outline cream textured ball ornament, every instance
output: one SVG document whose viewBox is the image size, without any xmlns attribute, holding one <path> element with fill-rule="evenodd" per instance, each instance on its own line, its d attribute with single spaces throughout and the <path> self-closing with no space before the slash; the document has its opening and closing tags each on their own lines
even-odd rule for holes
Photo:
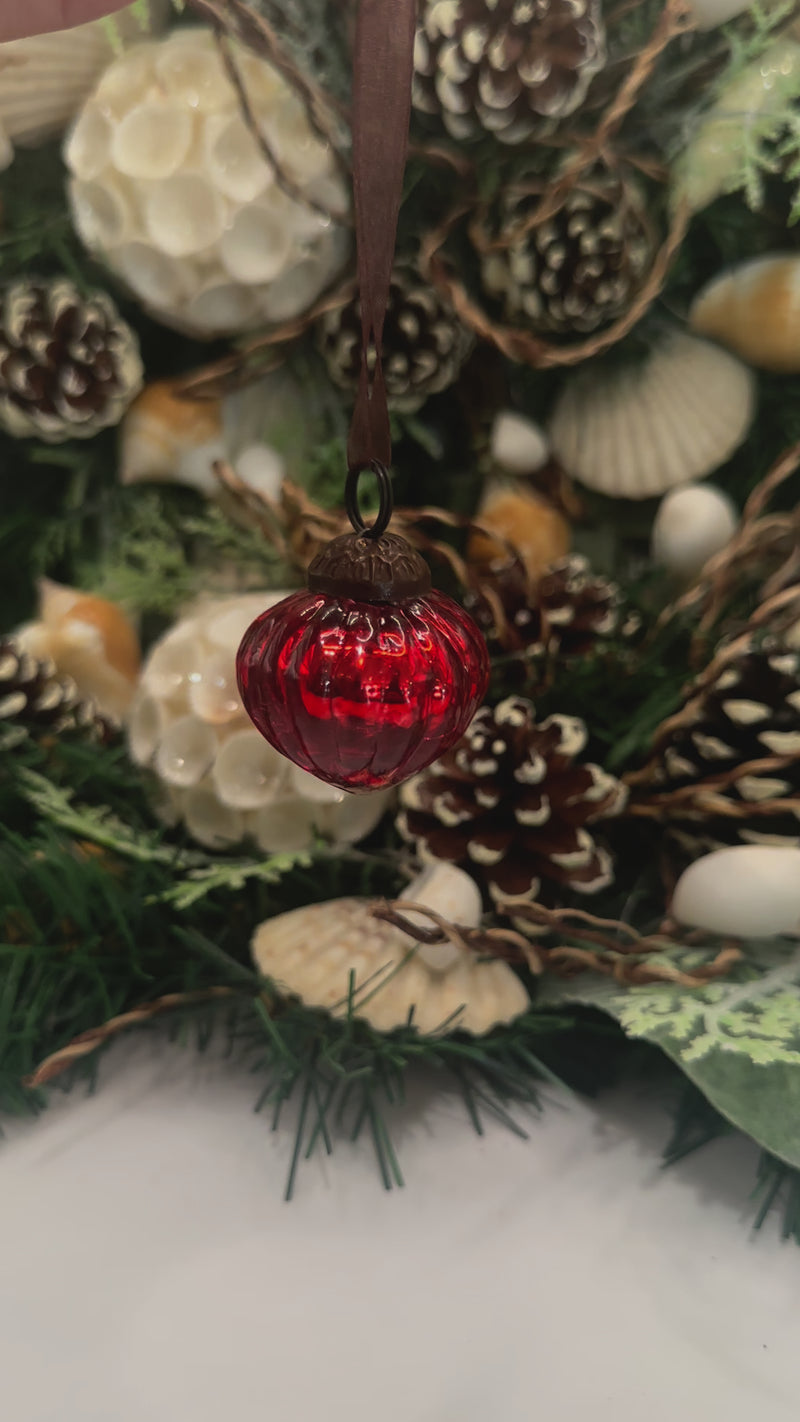
<svg viewBox="0 0 800 1422">
<path fill-rule="evenodd" d="M 242 117 L 240 103 L 209 29 L 180 28 L 161 41 L 136 46 L 111 63 L 81 111 L 65 145 L 72 215 L 79 235 L 157 319 L 198 338 L 209 338 L 295 318 L 307 311 L 345 265 L 351 248 L 349 230 L 334 219 L 348 212 L 347 190 L 331 147 L 314 133 L 300 98 L 274 66 L 240 49 L 233 54 L 253 111 L 275 163 L 271 165 Z"/>
<path fill-rule="evenodd" d="M 255 616 L 287 594 L 264 591 L 207 602 L 167 632 L 149 652 L 128 721 L 128 747 L 135 764 L 153 769 L 162 789 L 156 810 L 167 823 L 183 822 L 191 837 L 210 849 L 224 849 L 251 838 L 266 853 L 301 850 L 311 845 L 318 832 L 339 843 L 353 843 L 371 831 L 391 801 L 388 791 L 364 797 L 352 795 L 321 782 L 293 765 L 255 731 L 242 705 L 236 686 L 235 655 L 243 634 Z"/>
</svg>

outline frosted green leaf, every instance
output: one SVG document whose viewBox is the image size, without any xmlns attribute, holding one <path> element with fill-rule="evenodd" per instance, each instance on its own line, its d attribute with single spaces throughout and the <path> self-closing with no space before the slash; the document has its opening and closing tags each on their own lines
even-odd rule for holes
<svg viewBox="0 0 800 1422">
<path fill-rule="evenodd" d="M 800 1166 L 800 944 L 783 940 L 747 944 L 744 958 L 727 977 L 702 988 L 689 989 L 668 983 L 623 989 L 611 980 L 586 973 L 569 981 L 549 980 L 542 985 L 540 1004 L 577 1002 L 600 1009 L 615 1017 L 627 1035 L 653 1042 L 670 1056 L 721 1113 L 765 1148 L 796 1168 Z M 695 950 L 674 949 L 662 957 L 686 972 L 709 960 L 710 954 Z"/>
</svg>

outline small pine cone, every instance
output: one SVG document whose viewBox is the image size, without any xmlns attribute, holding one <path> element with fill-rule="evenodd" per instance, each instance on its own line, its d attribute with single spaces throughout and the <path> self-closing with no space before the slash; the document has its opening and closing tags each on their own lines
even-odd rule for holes
<svg viewBox="0 0 800 1422">
<path fill-rule="evenodd" d="M 48 443 L 93 436 L 101 429 L 116 424 L 142 385 L 143 369 L 136 336 L 120 316 L 112 300 L 102 292 L 85 298 L 73 283 L 65 279 L 31 281 L 22 279 L 5 288 L 0 305 L 0 425 L 14 437 L 36 437 Z"/>
<path fill-rule="evenodd" d="M 426 284 L 410 269 L 400 266 L 393 271 L 383 335 L 382 364 L 389 402 L 394 409 L 411 412 L 419 408 L 428 397 L 441 392 L 453 384 L 472 345 L 472 338 L 433 288 Z M 356 297 L 346 305 L 323 316 L 318 324 L 317 341 L 332 380 L 341 388 L 354 392 L 358 386 L 361 358 L 361 303 Z"/>
<path fill-rule="evenodd" d="M 599 0 L 422 0 L 415 49 L 414 105 L 422 112 L 440 116 L 450 134 L 461 141 L 484 130 L 506 143 L 519 143 L 579 109 L 593 78 L 605 62 L 605 35 Z"/>
<path fill-rule="evenodd" d="M 582 555 L 572 554 L 553 564 L 536 585 L 532 586 L 519 559 L 508 560 L 489 570 L 489 575 L 481 578 L 481 588 L 468 601 L 469 608 L 491 645 L 498 645 L 508 652 L 526 651 L 530 654 L 571 657 L 588 655 L 599 640 L 613 636 L 620 627 L 621 593 L 611 581 L 593 574 L 587 561 Z"/>
<path fill-rule="evenodd" d="M 493 708 L 482 707 L 459 744 L 433 766 L 400 788 L 402 812 L 398 822 L 402 835 L 416 843 L 423 857 L 451 861 L 467 869 L 489 892 L 494 900 L 532 901 L 554 889 L 591 894 L 605 887 L 614 880 L 610 853 L 597 844 L 587 825 L 620 812 L 627 798 L 624 786 L 598 766 L 578 761 L 587 739 L 585 724 L 575 717 L 553 716 L 537 725 L 531 702 L 514 696 Z"/>
<path fill-rule="evenodd" d="M 655 244 L 639 190 L 608 173 L 578 180 L 553 215 L 538 225 L 532 222 L 542 194 L 532 186 L 510 190 L 502 197 L 500 211 L 489 217 L 491 232 L 482 236 L 482 281 L 488 295 L 499 303 L 505 320 L 526 325 L 539 334 L 588 335 L 628 312 L 651 268 Z"/>
<path fill-rule="evenodd" d="M 660 807 L 676 838 L 694 852 L 733 843 L 800 845 L 800 654 L 771 636 L 746 634 L 719 651 L 711 668 L 697 679 L 682 708 L 665 722 L 657 738 L 655 759 L 635 778 L 637 800 L 650 800 Z M 777 767 L 769 763 L 773 757 L 787 757 L 787 764 Z"/>
<path fill-rule="evenodd" d="M 11 725 L 19 727 L 29 734 L 44 733 L 56 736 L 71 732 L 87 732 L 104 741 L 113 738 L 113 729 L 97 712 L 93 702 L 81 699 L 71 678 L 58 676 L 50 659 L 37 659 L 22 651 L 12 637 L 0 638 L 0 727 Z"/>
</svg>

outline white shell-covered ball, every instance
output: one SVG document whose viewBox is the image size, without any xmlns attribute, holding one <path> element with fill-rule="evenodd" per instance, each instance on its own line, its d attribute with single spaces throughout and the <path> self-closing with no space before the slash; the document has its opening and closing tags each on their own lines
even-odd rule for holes
<svg viewBox="0 0 800 1422">
<path fill-rule="evenodd" d="M 266 854 L 307 849 L 319 833 L 338 843 L 354 843 L 372 830 L 391 801 L 391 791 L 358 797 L 325 784 L 298 770 L 256 732 L 239 698 L 235 667 L 236 652 L 245 630 L 260 613 L 286 595 L 272 590 L 219 599 L 200 605 L 193 614 L 180 621 L 153 646 L 145 662 L 127 722 L 129 752 L 135 764 L 153 771 L 161 786 L 155 810 L 170 825 L 183 821 L 191 836 L 209 849 L 224 849 L 249 838 Z"/>
<path fill-rule="evenodd" d="M 735 505 L 725 492 L 711 484 L 682 485 L 666 494 L 660 503 L 652 528 L 651 547 L 654 561 L 679 578 L 690 579 L 698 573 L 708 560 L 727 545 L 738 527 L 739 515 Z"/>
<path fill-rule="evenodd" d="M 179 28 L 162 41 L 138 45 L 110 64 L 80 113 L 65 144 L 73 221 L 87 247 L 103 259 L 157 319 L 202 339 L 295 318 L 309 308 L 347 262 L 351 244 L 347 228 L 335 220 L 347 213 L 348 195 L 331 149 L 312 129 L 302 103 L 285 78 L 266 61 L 235 47 L 235 58 L 254 113 L 281 174 L 276 172 L 242 118 L 239 101 L 209 29 Z"/>
<path fill-rule="evenodd" d="M 746 938 L 761 938 L 800 933 L 800 848 L 768 845 L 747 845 L 718 849 L 692 863 L 680 877 L 672 901 L 672 913 L 681 924 L 722 935 Z"/>
<path fill-rule="evenodd" d="M 480 1035 L 517 1017 L 528 1009 L 529 997 L 520 979 L 505 962 L 482 960 L 470 950 L 456 948 L 454 958 L 430 965 L 414 940 L 399 929 L 374 917 L 370 899 L 345 898 L 301 908 L 266 921 L 257 929 L 252 942 L 253 957 L 261 973 L 307 1004 L 341 1017 L 351 1010 L 354 1016 L 368 1021 L 378 1031 L 389 1032 L 411 1024 L 423 1035 L 455 1030 Z M 408 891 L 415 902 L 425 901 L 425 888 L 418 882 Z"/>
<path fill-rule="evenodd" d="M 163 27 L 169 8 L 167 0 L 148 0 L 147 6 L 130 6 L 117 13 L 111 21 L 95 21 L 64 31 L 40 34 L 0 44 L 0 169 L 12 160 L 14 146 L 26 147 L 35 145 L 59 133 L 70 123 L 101 73 L 113 56 L 115 35 L 120 42 L 129 43 Z"/>
</svg>

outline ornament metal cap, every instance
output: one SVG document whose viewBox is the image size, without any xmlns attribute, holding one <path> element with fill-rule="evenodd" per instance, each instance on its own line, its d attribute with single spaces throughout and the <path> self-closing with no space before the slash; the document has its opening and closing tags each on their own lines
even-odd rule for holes
<svg viewBox="0 0 800 1422">
<path fill-rule="evenodd" d="M 430 570 L 421 555 L 401 536 L 386 531 L 392 512 L 391 486 L 387 468 L 376 460 L 362 467 L 353 469 L 348 473 L 345 492 L 345 507 L 355 532 L 337 536 L 317 554 L 310 565 L 307 580 L 310 591 L 368 603 L 396 602 L 426 595 L 431 589 Z M 380 507 L 374 525 L 365 525 L 358 506 L 357 487 L 360 474 L 367 470 L 375 474 L 380 488 Z"/>
</svg>

